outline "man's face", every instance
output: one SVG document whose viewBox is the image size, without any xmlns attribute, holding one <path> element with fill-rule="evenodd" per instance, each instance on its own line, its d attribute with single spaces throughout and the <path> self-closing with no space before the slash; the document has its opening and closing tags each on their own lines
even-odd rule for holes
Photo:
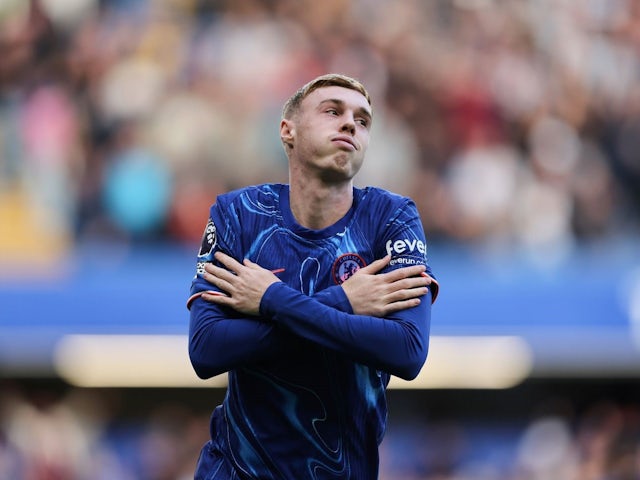
<svg viewBox="0 0 640 480">
<path fill-rule="evenodd" d="M 318 173 L 327 181 L 342 181 L 352 179 L 361 167 L 365 153 L 368 148 L 372 113 L 368 101 L 360 92 L 343 87 L 331 86 L 318 89 L 309 94 L 302 102 L 299 111 L 292 120 L 292 142 L 293 146 L 292 160 Z"/>
</svg>

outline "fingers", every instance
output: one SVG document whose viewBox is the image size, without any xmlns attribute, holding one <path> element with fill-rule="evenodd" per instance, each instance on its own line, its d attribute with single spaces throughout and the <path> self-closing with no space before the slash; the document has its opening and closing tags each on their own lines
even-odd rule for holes
<svg viewBox="0 0 640 480">
<path fill-rule="evenodd" d="M 228 297 L 225 293 L 216 291 L 214 290 L 207 290 L 209 291 L 202 292 L 201 297 L 203 300 L 210 302 L 216 303 L 217 300 L 221 297 Z"/>
<path fill-rule="evenodd" d="M 223 292 L 212 290 L 208 290 L 203 292 L 202 291 L 202 296 L 212 297 L 211 296 L 217 297 L 224 296 L 228 296 Z"/>
<path fill-rule="evenodd" d="M 220 305 L 229 305 L 232 299 L 228 295 L 223 292 L 212 290 L 208 290 L 201 293 L 201 299 L 205 301 L 210 303 L 214 303 Z"/>
<path fill-rule="evenodd" d="M 237 261 L 232 257 L 219 251 L 214 254 L 215 259 L 217 260 L 231 271 L 237 273 L 241 269 L 243 265 Z"/>
<path fill-rule="evenodd" d="M 429 275 L 425 273 L 426 266 L 422 265 L 415 265 L 413 266 L 403 267 L 384 274 L 385 280 L 389 282 L 394 282 L 408 278 L 415 277 L 421 280 L 419 283 L 422 284 L 427 285 L 431 283 L 432 279 Z"/>
<path fill-rule="evenodd" d="M 425 278 L 428 279 L 428 283 L 426 284 L 430 285 L 433 281 L 433 279 L 430 275 L 423 271 L 420 275 Z"/>
<path fill-rule="evenodd" d="M 210 263 L 206 263 L 204 268 L 205 270 L 203 277 L 206 281 L 224 291 L 225 292 L 231 292 L 233 287 L 232 283 L 237 279 L 235 274 L 225 269 Z"/>
<path fill-rule="evenodd" d="M 205 264 L 205 270 L 204 279 L 217 286 L 223 290 L 228 291 L 231 285 L 237 277 L 241 270 L 244 266 L 238 262 L 232 257 L 221 252 L 216 252 L 214 255 L 215 259 L 221 263 L 226 268 L 222 268 L 210 263 Z M 245 264 L 247 262 L 252 263 L 245 259 Z"/>
<path fill-rule="evenodd" d="M 243 261 L 243 266 L 256 270 L 266 270 L 258 264 L 253 262 L 250 260 L 246 258 Z"/>
<path fill-rule="evenodd" d="M 371 274 L 374 274 L 382 270 L 386 266 L 387 266 L 391 259 L 391 255 L 387 255 L 380 259 L 374 261 L 370 264 L 360 269 L 359 272 Z"/>
<path fill-rule="evenodd" d="M 426 268 L 424 265 L 414 265 L 396 269 L 383 275 L 385 276 L 387 281 L 392 282 L 410 277 L 421 276 L 427 279 L 426 285 L 431 284 L 432 278 L 425 272 Z M 391 255 L 387 255 L 384 257 L 374 261 L 370 264 L 362 268 L 358 271 L 359 273 L 376 274 L 388 266 L 391 260 Z"/>
<path fill-rule="evenodd" d="M 390 304 L 412 299 L 416 299 L 425 295 L 428 293 L 428 288 L 424 286 L 419 286 L 421 287 L 407 288 L 403 289 L 394 291 L 387 294 L 385 298 Z"/>
<path fill-rule="evenodd" d="M 407 300 L 394 302 L 387 305 L 385 309 L 386 310 L 385 314 L 387 315 L 399 311 L 415 307 L 420 304 L 420 299 L 416 298 L 412 298 Z"/>
<path fill-rule="evenodd" d="M 204 278 L 208 281 L 217 285 L 217 283 L 213 280 L 217 279 L 226 283 L 230 283 L 233 279 L 235 277 L 234 273 L 210 263 L 206 263 L 204 268 L 205 270 Z"/>
</svg>

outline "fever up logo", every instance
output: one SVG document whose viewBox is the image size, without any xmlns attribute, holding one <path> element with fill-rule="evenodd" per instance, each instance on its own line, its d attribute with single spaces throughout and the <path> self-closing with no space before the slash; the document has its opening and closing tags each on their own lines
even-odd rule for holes
<svg viewBox="0 0 640 480">
<path fill-rule="evenodd" d="M 358 255 L 354 253 L 346 253 L 337 258 L 333 265 L 332 274 L 334 280 L 336 284 L 341 284 L 353 275 L 362 267 L 366 266 L 366 262 Z"/>
</svg>

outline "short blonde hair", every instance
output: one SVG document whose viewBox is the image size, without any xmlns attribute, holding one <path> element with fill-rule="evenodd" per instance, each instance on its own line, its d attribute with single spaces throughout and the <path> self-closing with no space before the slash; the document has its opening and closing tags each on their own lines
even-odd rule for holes
<svg viewBox="0 0 640 480">
<path fill-rule="evenodd" d="M 332 86 L 337 86 L 346 88 L 357 91 L 363 95 L 371 107 L 371 99 L 367 91 L 360 81 L 345 75 L 335 73 L 331 73 L 320 76 L 309 82 L 296 91 L 284 104 L 282 115 L 283 119 L 289 119 L 297 112 L 303 100 L 311 93 L 317 89 Z"/>
</svg>

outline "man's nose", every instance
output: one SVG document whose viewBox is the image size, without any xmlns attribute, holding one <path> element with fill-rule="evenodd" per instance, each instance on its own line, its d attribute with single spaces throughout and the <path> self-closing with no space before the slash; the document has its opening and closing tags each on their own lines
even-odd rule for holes
<svg viewBox="0 0 640 480">
<path fill-rule="evenodd" d="M 352 117 L 346 116 L 342 128 L 343 131 L 348 131 L 352 136 L 355 132 L 355 121 Z"/>
</svg>

